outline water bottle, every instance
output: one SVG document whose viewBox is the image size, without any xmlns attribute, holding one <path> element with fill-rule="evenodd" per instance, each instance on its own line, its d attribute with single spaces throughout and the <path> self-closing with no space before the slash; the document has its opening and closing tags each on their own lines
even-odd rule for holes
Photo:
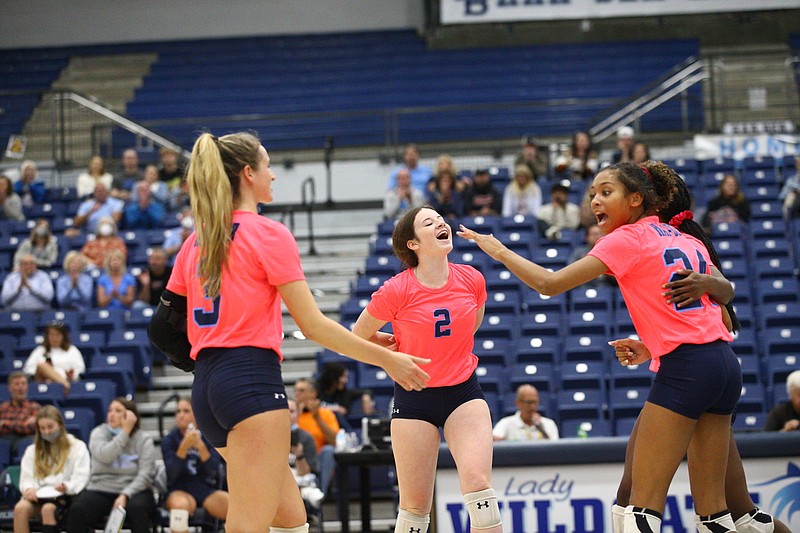
<svg viewBox="0 0 800 533">
<path fill-rule="evenodd" d="M 336 435 L 335 444 L 335 452 L 342 452 L 346 451 L 347 445 L 347 434 L 344 429 L 340 429 Z"/>
<path fill-rule="evenodd" d="M 582 439 L 586 439 L 589 436 L 586 430 L 581 426 L 579 426 L 577 432 L 577 437 Z"/>
</svg>

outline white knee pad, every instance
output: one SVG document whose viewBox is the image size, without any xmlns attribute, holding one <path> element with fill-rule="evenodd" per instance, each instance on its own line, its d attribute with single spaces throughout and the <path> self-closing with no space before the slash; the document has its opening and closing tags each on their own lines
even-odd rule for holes
<svg viewBox="0 0 800 533">
<path fill-rule="evenodd" d="M 427 533 L 430 520 L 430 514 L 422 516 L 411 513 L 400 508 L 398 515 L 394 531 L 394 533 Z"/>
<path fill-rule="evenodd" d="M 485 490 L 465 494 L 464 497 L 472 528 L 475 529 L 487 529 L 496 527 L 502 524 L 497 498 L 493 487 Z"/>
<path fill-rule="evenodd" d="M 756 508 L 739 518 L 735 523 L 736 531 L 740 533 L 773 533 L 775 528 L 773 517 L 759 509 Z"/>
<path fill-rule="evenodd" d="M 179 532 L 185 532 L 189 530 L 189 514 L 187 510 L 183 509 L 170 509 L 169 522 L 170 531 Z"/>
<path fill-rule="evenodd" d="M 726 510 L 710 515 L 705 516 L 695 515 L 695 522 L 697 530 L 701 533 L 722 533 L 735 532 L 736 528 L 730 513 L 726 508 Z"/>
<path fill-rule="evenodd" d="M 625 507 L 621 506 L 617 504 L 614 504 L 611 509 L 612 515 L 612 533 L 624 533 L 624 519 Z"/>
<path fill-rule="evenodd" d="M 282 528 L 270 526 L 269 531 L 271 533 L 309 533 L 309 526 L 307 522 L 305 524 L 291 528 Z"/>
<path fill-rule="evenodd" d="M 659 512 L 646 508 L 630 505 L 625 508 L 624 517 L 624 533 L 659 533 L 661 529 L 662 516 Z"/>
</svg>

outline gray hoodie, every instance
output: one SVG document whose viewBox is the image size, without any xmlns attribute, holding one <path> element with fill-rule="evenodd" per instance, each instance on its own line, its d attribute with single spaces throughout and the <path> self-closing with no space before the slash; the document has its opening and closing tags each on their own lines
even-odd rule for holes
<svg viewBox="0 0 800 533">
<path fill-rule="evenodd" d="M 151 490 L 155 475 L 156 450 L 152 438 L 139 429 L 130 437 L 122 430 L 116 435 L 109 425 L 104 423 L 96 427 L 91 434 L 89 444 L 91 455 L 91 476 L 87 490 L 124 494 L 129 498 L 140 491 Z"/>
</svg>

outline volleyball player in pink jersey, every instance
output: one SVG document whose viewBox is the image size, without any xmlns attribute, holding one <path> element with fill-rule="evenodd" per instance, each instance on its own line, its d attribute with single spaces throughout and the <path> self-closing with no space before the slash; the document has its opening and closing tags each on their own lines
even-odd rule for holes
<svg viewBox="0 0 800 533">
<path fill-rule="evenodd" d="M 149 328 L 150 340 L 185 370 L 196 366 L 191 398 L 198 427 L 227 461 L 230 501 L 226 524 L 226 532 L 266 531 L 296 533 L 308 532 L 304 504 L 285 458 L 289 455 L 290 426 L 286 393 L 280 370 L 282 329 L 281 299 L 307 338 L 364 362 L 383 366 L 389 375 L 410 391 L 424 389 L 428 376 L 418 365 L 428 361 L 390 350 L 361 339 L 320 312 L 304 279 L 296 242 L 286 227 L 257 213 L 257 204 L 272 201 L 271 184 L 275 179 L 266 150 L 252 133 L 236 133 L 217 138 L 205 132 L 196 140 L 187 174 L 196 230 L 182 245 L 166 289 Z"/>
<path fill-rule="evenodd" d="M 432 360 L 425 368 L 431 376 L 427 390 L 410 392 L 396 384 L 391 425 L 391 435 L 399 488 L 399 511 L 394 533 L 425 533 L 429 526 L 441 427 L 456 464 L 461 486 L 473 531 L 500 532 L 502 528 L 497 499 L 491 483 L 492 451 L 493 442 L 491 416 L 475 373 L 478 361 L 472 352 L 475 332 L 482 322 L 487 295 L 484 277 L 471 266 L 448 263 L 448 255 L 453 248 L 451 229 L 440 214 L 428 206 L 409 210 L 398 222 L 393 233 L 393 248 L 396 255 L 408 268 L 385 282 L 375 293 L 353 327 L 354 333 L 381 345 L 393 347 Z M 391 321 L 393 334 L 378 331 Z"/>
<path fill-rule="evenodd" d="M 726 506 L 724 483 L 730 436 L 730 420 L 741 391 L 741 369 L 728 343 L 733 339 L 723 322 L 721 308 L 706 295 L 691 304 L 682 306 L 664 301 L 662 285 L 681 278 L 679 272 L 687 269 L 721 275 L 711 264 L 707 251 L 700 241 L 660 222 L 656 213 L 669 203 L 676 190 L 677 175 L 663 163 L 648 161 L 641 166 L 625 163 L 606 167 L 593 179 L 591 207 L 603 235 L 587 256 L 553 273 L 515 254 L 491 235 L 481 235 L 463 227 L 458 235 L 475 241 L 486 253 L 503 264 L 529 286 L 546 295 L 560 294 L 606 273 L 615 275 L 637 331 L 652 354 L 651 367 L 657 374 L 639 420 L 638 435 L 634 445 L 630 505 L 625 509 L 624 532 L 659 531 L 668 488 L 678 466 L 688 451 L 689 473 L 700 533 L 736 530 Z"/>
<path fill-rule="evenodd" d="M 731 435 L 725 478 L 726 501 L 738 533 L 790 533 L 787 526 L 756 506 L 750 494 L 741 458 L 735 440 Z M 687 274 L 685 278 L 666 284 L 664 296 L 669 303 L 677 302 L 679 306 L 689 305 L 706 293 L 717 302 L 724 303 L 723 319 L 729 331 L 739 331 L 740 325 L 731 301 L 734 295 L 733 286 L 725 278 L 689 271 L 679 271 L 679 274 Z M 661 221 L 669 224 L 685 234 L 692 235 L 703 242 L 714 265 L 719 269 L 720 262 L 713 244 L 701 226 L 693 221 L 691 193 L 683 180 L 676 180 L 676 192 L 669 204 L 658 213 Z M 624 528 L 624 510 L 629 501 L 631 485 L 631 466 L 638 427 L 638 422 L 632 429 L 627 446 L 624 471 L 617 493 L 617 501 L 612 510 L 612 533 L 622 533 Z M 637 339 L 627 338 L 609 342 L 615 349 L 618 360 L 624 366 L 642 364 L 649 361 L 650 353 L 644 343 Z"/>
</svg>

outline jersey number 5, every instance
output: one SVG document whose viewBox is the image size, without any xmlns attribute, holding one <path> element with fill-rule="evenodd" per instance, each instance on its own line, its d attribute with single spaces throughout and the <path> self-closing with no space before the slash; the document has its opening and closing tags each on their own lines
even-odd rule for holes
<svg viewBox="0 0 800 533">
<path fill-rule="evenodd" d="M 193 314 L 194 320 L 198 327 L 202 328 L 215 326 L 218 323 L 220 314 L 220 296 L 218 296 L 212 300 L 212 308 L 209 312 L 202 307 L 193 308 Z M 239 228 L 240 223 L 237 222 L 232 225 L 231 240 L 234 240 L 236 233 Z M 204 299 L 210 299 L 204 295 Z"/>
<path fill-rule="evenodd" d="M 689 270 L 694 270 L 688 257 L 682 249 L 678 248 L 666 248 L 663 253 L 663 259 L 666 266 L 671 266 L 680 260 L 683 264 L 683 268 Z M 704 274 L 707 273 L 707 263 L 699 251 L 695 250 L 698 261 L 697 272 Z M 678 309 L 677 304 L 673 304 L 676 311 L 681 311 L 700 308 L 704 305 L 699 299 Z M 673 273 L 668 281 L 672 282 L 686 277 L 677 273 Z"/>
<path fill-rule="evenodd" d="M 433 317 L 442 317 L 435 322 L 435 328 L 434 335 L 436 338 L 449 336 L 451 335 L 451 331 L 450 327 L 451 321 L 449 310 L 444 308 L 442 309 L 438 309 L 433 312 Z"/>
</svg>

